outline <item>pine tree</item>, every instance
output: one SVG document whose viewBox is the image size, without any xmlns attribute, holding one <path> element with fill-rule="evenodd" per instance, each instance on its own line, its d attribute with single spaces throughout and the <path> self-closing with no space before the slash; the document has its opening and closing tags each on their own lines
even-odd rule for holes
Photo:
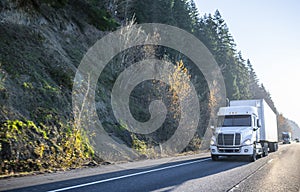
<svg viewBox="0 0 300 192">
<path fill-rule="evenodd" d="M 182 0 L 174 0 L 174 5 L 173 3 L 172 10 L 173 18 L 176 23 L 175 25 L 180 28 L 185 30 L 191 32 L 192 30 L 191 18 L 189 12 L 189 7 L 186 1 Z"/>
<path fill-rule="evenodd" d="M 195 34 L 197 30 L 198 28 L 199 30 L 199 13 L 195 3 L 194 0 L 191 0 L 189 4 L 189 13 L 191 21 L 191 32 Z"/>
<path fill-rule="evenodd" d="M 238 88 L 239 86 L 241 96 L 240 99 L 248 99 L 251 97 L 250 88 L 250 79 L 247 66 L 245 65 L 245 61 L 242 57 L 242 56 L 241 52 L 238 52 L 237 59 L 236 61 L 237 65 L 238 73 L 237 78 Z"/>
<path fill-rule="evenodd" d="M 144 1 L 135 0 L 134 7 L 134 13 L 137 19 L 138 24 L 139 23 L 161 23 L 165 24 L 174 25 L 175 23 L 172 14 L 172 1 L 158 0 L 142 0 Z"/>
<path fill-rule="evenodd" d="M 250 96 L 251 98 L 255 98 L 257 97 L 257 93 L 259 90 L 259 81 L 255 72 L 251 63 L 249 59 L 247 61 L 248 72 L 249 74 L 249 82 Z"/>
</svg>

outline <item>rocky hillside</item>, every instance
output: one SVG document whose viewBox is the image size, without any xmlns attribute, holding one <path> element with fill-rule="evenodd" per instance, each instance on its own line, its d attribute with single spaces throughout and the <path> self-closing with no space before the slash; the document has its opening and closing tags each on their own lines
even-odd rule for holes
<svg viewBox="0 0 300 192">
<path fill-rule="evenodd" d="M 76 69 L 87 49 L 91 46 L 109 30 L 113 30 L 118 24 L 102 6 L 91 1 L 77 0 L 64 0 L 60 1 L 44 0 L 2 0 L 0 4 L 0 118 L 1 125 L 0 132 L 0 156 L 1 168 L 0 173 L 7 173 L 24 171 L 41 170 L 52 168 L 61 168 L 76 167 L 94 159 L 101 163 L 101 159 L 96 157 L 87 137 L 79 130 L 75 128 L 72 113 L 71 93 Z"/>
<path fill-rule="evenodd" d="M 77 68 L 88 49 L 98 40 L 124 23 L 123 17 L 111 16 L 107 5 L 101 1 L 93 0 L 2 0 L 0 4 L 0 157 L 1 166 L 0 174 L 8 174 L 21 172 L 40 171 L 71 168 L 98 163 L 104 163 L 116 161 L 114 157 L 119 161 L 133 160 L 143 158 L 152 158 L 158 156 L 154 148 L 172 136 L 178 125 L 178 102 L 177 95 L 170 91 L 168 86 L 157 82 L 156 88 L 150 87 L 154 82 L 144 82 L 132 92 L 130 109 L 136 119 L 143 121 L 149 119 L 149 105 L 152 100 L 159 99 L 164 100 L 169 110 L 165 124 L 155 132 L 144 136 L 129 132 L 126 124 L 115 119 L 112 109 L 110 96 L 114 82 L 120 73 L 128 63 L 140 60 L 148 52 L 155 53 L 156 49 L 147 47 L 140 47 L 129 50 L 125 54 L 117 56 L 110 64 L 122 61 L 124 65 L 120 67 L 112 65 L 104 70 L 98 80 L 104 83 L 96 90 L 96 108 L 105 133 L 99 135 L 95 138 L 92 132 L 88 132 L 79 128 L 73 113 L 72 104 L 72 92 L 74 79 Z M 185 150 L 195 150 L 200 143 L 199 137 L 195 137 Z M 101 146 L 97 146 L 104 154 L 100 154 L 95 148 L 95 142 L 89 138 L 101 140 Z M 207 106 L 204 92 L 201 102 L 202 106 Z M 181 74 L 181 69 L 184 65 L 181 60 L 177 72 Z M 204 86 L 205 82 L 194 82 L 200 86 Z M 205 118 L 201 126 L 206 127 Z M 205 116 L 210 111 L 202 111 Z M 159 52 L 157 57 L 163 57 Z M 146 94 L 144 88 L 148 90 Z"/>
</svg>

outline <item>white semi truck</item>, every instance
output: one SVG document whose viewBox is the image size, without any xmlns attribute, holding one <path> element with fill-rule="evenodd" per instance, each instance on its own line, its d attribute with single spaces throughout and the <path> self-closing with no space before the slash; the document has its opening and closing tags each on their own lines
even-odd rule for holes
<svg viewBox="0 0 300 192">
<path fill-rule="evenodd" d="M 291 143 L 292 135 L 291 137 L 291 132 L 282 132 L 282 136 L 283 144 L 290 144 Z"/>
<path fill-rule="evenodd" d="M 212 160 L 216 161 L 221 156 L 247 156 L 250 161 L 255 161 L 258 156 L 267 156 L 269 151 L 273 152 L 277 151 L 278 147 L 277 118 L 275 114 L 264 100 L 234 100 L 229 102 L 229 106 L 220 108 L 218 112 L 218 120 L 216 129 L 213 127 L 214 132 L 211 141 L 210 151 Z"/>
</svg>

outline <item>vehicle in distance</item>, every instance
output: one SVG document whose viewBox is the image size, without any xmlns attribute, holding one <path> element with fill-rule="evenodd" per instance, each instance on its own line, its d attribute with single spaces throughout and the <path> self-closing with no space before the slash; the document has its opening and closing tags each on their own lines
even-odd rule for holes
<svg viewBox="0 0 300 192">
<path fill-rule="evenodd" d="M 278 146 L 277 120 L 276 115 L 264 100 L 234 100 L 229 102 L 229 106 L 220 108 L 218 112 L 218 117 L 217 126 L 214 131 L 211 141 L 210 151 L 212 160 L 218 160 L 220 156 L 247 156 L 250 161 L 255 161 L 258 156 L 267 156 L 269 151 L 274 152 L 278 150 Z"/>
<path fill-rule="evenodd" d="M 290 144 L 291 142 L 291 132 L 282 132 L 282 136 L 283 144 Z"/>
</svg>

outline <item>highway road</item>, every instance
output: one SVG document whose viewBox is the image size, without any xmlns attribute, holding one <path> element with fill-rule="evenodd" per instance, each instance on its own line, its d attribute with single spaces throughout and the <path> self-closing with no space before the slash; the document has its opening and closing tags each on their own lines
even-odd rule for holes
<svg viewBox="0 0 300 192">
<path fill-rule="evenodd" d="M 128 192 L 133 191 L 215 191 L 278 191 L 300 192 L 300 143 L 294 143 L 289 145 L 281 145 L 278 151 L 274 153 L 270 153 L 268 157 L 260 158 L 255 162 L 251 163 L 242 158 L 223 158 L 219 161 L 213 161 L 209 158 L 208 153 L 184 157 L 168 158 L 156 160 L 149 160 L 90 168 L 80 169 L 70 171 L 23 177 L 0 180 L 0 190 L 3 191 L 72 191 L 96 191 L 105 192 L 124 191 Z"/>
</svg>

